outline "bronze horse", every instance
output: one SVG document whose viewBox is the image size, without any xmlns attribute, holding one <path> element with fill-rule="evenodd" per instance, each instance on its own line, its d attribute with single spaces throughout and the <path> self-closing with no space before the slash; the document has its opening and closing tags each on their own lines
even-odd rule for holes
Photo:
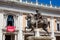
<svg viewBox="0 0 60 40">
<path fill-rule="evenodd" d="M 50 24 L 47 20 L 47 18 L 43 18 L 40 14 L 28 14 L 26 18 L 28 23 L 28 25 L 27 23 L 28 27 L 32 29 L 31 31 L 33 31 L 35 27 L 36 28 L 41 28 L 47 32 L 49 35 L 49 33 L 46 28 L 48 27 L 48 24 L 50 28 L 50 26 L 49 23 Z M 37 20 L 37 24 L 36 26 L 36 22 Z"/>
</svg>

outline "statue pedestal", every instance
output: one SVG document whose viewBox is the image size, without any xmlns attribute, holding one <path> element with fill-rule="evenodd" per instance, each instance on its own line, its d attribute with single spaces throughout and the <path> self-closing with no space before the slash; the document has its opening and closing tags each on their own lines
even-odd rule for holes
<svg viewBox="0 0 60 40">
<path fill-rule="evenodd" d="M 42 36 L 38 37 L 34 36 L 30 36 L 29 35 L 28 40 L 51 40 L 53 38 L 49 36 Z"/>
<path fill-rule="evenodd" d="M 35 29 L 34 32 L 35 30 L 35 36 L 39 37 L 40 35 L 39 31 L 40 33 L 39 29 Z"/>
<path fill-rule="evenodd" d="M 40 35 L 41 37 L 41 33 L 39 32 L 44 31 L 42 28 L 37 28 L 33 31 L 35 31 L 35 36 L 39 37 Z"/>
<path fill-rule="evenodd" d="M 30 36 L 29 35 L 28 40 L 51 40 L 52 38 L 53 37 L 46 35 L 48 36 L 42 36 L 40 33 L 40 31 L 42 31 L 41 27 L 40 29 L 35 29 L 35 36 Z"/>
</svg>

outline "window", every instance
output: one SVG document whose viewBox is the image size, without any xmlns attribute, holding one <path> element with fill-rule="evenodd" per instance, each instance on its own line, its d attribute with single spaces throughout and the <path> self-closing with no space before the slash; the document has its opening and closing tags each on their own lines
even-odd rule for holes
<svg viewBox="0 0 60 40">
<path fill-rule="evenodd" d="M 57 23 L 57 31 L 60 31 L 60 23 Z"/>
<path fill-rule="evenodd" d="M 7 22 L 7 26 L 10 25 L 10 26 L 14 26 L 14 20 L 12 15 L 8 15 Z"/>
</svg>

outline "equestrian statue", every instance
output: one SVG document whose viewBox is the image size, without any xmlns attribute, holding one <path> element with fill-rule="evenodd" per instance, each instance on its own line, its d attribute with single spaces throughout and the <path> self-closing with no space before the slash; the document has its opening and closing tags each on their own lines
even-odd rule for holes
<svg viewBox="0 0 60 40">
<path fill-rule="evenodd" d="M 47 30 L 48 25 L 50 28 L 50 24 L 47 19 L 48 18 L 44 18 L 39 12 L 38 14 L 38 8 L 36 11 L 37 14 L 32 14 L 32 13 L 27 15 L 26 19 L 27 21 L 27 25 L 28 27 L 26 28 L 31 28 L 31 31 L 34 31 L 35 28 L 41 28 L 49 34 L 49 32 Z"/>
</svg>

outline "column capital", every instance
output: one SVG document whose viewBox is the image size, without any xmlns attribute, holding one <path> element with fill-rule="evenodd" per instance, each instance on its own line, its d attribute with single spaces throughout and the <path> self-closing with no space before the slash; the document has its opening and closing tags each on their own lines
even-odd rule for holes
<svg viewBox="0 0 60 40">
<path fill-rule="evenodd" d="M 54 19 L 54 17 L 50 17 L 50 19 Z"/>
</svg>

